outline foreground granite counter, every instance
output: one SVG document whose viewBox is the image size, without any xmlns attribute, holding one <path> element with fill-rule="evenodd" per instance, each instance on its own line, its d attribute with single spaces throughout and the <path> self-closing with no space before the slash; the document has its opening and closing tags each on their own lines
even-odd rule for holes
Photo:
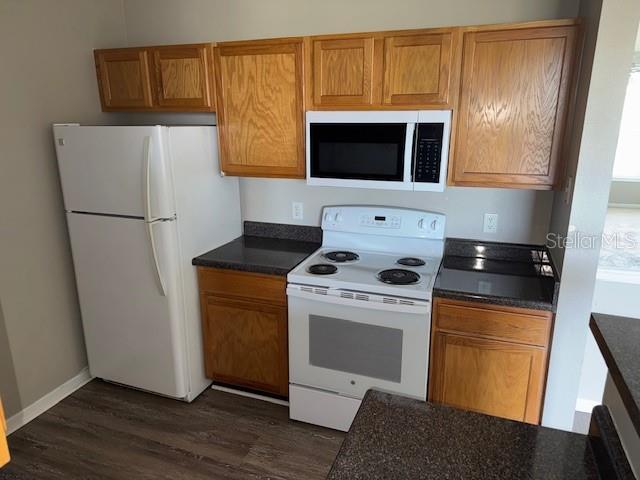
<svg viewBox="0 0 640 480">
<path fill-rule="evenodd" d="M 613 435 L 604 442 L 598 440 L 593 444 L 588 436 L 521 423 L 425 402 L 373 390 L 368 390 L 362 404 L 328 476 L 328 480 L 427 479 L 463 479 L 467 480 L 520 479 L 569 480 L 607 478 L 631 478 L 624 458 L 619 458 L 620 449 L 617 437 L 604 407 L 595 407 L 594 418 L 604 422 L 603 435 Z M 598 453 L 614 452 L 605 462 Z"/>
<path fill-rule="evenodd" d="M 636 431 L 640 436 L 640 319 L 629 318 L 617 316 L 593 313 L 590 322 L 590 328 L 607 365 L 611 377 L 616 386 Z"/>
<path fill-rule="evenodd" d="M 285 275 L 308 256 L 320 247 L 322 236 L 321 230 L 317 227 L 300 226 L 254 222 L 244 222 L 244 235 L 220 247 L 203 254 L 193 259 L 192 264 L 198 266 L 236 270 L 275 275 Z"/>
<path fill-rule="evenodd" d="M 554 311 L 559 285 L 559 280 L 545 246 L 511 244 L 458 239 L 447 239 L 442 265 L 436 280 L 433 293 L 435 297 L 484 302 L 499 305 Z"/>
</svg>

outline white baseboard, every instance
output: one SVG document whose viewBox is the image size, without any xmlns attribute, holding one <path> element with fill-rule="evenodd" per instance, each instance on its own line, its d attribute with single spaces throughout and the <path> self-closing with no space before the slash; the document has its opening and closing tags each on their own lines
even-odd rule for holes
<svg viewBox="0 0 640 480">
<path fill-rule="evenodd" d="M 78 374 L 22 410 L 7 419 L 7 431 L 9 435 L 39 416 L 54 406 L 62 400 L 92 380 L 87 366 Z"/>
<path fill-rule="evenodd" d="M 216 390 L 237 395 L 255 399 L 284 406 L 289 406 L 289 402 L 285 400 L 282 400 L 249 392 L 244 391 L 226 387 L 214 384 L 212 384 L 210 388 Z"/>
</svg>

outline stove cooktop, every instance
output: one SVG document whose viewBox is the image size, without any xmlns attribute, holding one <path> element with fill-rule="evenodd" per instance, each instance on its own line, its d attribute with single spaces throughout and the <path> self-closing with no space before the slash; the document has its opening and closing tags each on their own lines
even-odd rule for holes
<svg viewBox="0 0 640 480">
<path fill-rule="evenodd" d="M 432 257 L 422 257 L 400 253 L 389 253 L 366 251 L 349 251 L 357 256 L 349 261 L 328 262 L 330 252 L 347 253 L 336 249 L 322 247 L 289 273 L 287 278 L 290 283 L 357 291 L 426 300 L 430 299 L 435 278 L 442 258 Z M 401 264 L 402 259 L 411 259 Z"/>
</svg>

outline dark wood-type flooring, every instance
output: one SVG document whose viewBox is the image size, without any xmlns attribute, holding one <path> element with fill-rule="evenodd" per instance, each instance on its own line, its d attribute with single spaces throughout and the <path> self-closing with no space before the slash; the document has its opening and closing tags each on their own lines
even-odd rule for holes
<svg viewBox="0 0 640 480">
<path fill-rule="evenodd" d="M 191 404 L 164 398 L 94 380 L 9 437 L 9 446 L 13 461 L 0 470 L 0 479 L 209 479 L 324 479 L 342 442 L 343 433 L 289 420 L 286 407 L 208 389 Z"/>
</svg>

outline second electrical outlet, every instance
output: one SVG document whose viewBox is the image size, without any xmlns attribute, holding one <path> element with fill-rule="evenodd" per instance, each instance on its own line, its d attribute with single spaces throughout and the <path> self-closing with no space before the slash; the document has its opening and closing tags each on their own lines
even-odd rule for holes
<svg viewBox="0 0 640 480">
<path fill-rule="evenodd" d="M 292 202 L 292 218 L 295 220 L 303 220 L 304 214 L 303 207 L 303 203 L 301 202 Z"/>
<path fill-rule="evenodd" d="M 483 233 L 496 233 L 498 225 L 498 214 L 494 213 L 484 213 L 484 218 Z"/>
</svg>

